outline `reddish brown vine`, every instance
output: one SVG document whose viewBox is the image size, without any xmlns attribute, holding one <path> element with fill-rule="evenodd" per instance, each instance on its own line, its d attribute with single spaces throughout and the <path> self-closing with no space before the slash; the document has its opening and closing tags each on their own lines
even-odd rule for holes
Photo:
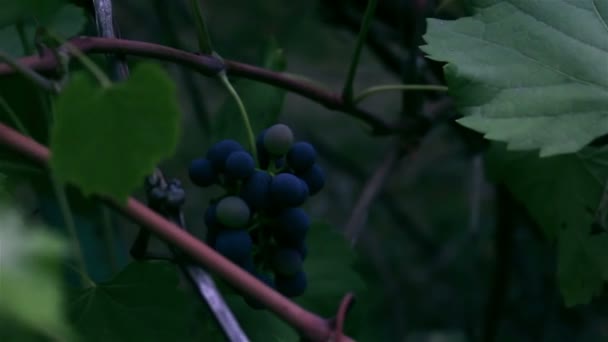
<svg viewBox="0 0 608 342">
<path fill-rule="evenodd" d="M 176 63 L 208 76 L 213 76 L 224 69 L 229 75 L 260 81 L 298 94 L 324 106 L 329 109 L 342 112 L 363 121 L 372 128 L 372 133 L 378 135 L 394 134 L 397 128 L 382 119 L 345 101 L 340 94 L 330 91 L 306 81 L 294 78 L 282 73 L 230 60 L 221 60 L 212 56 L 192 53 L 177 49 L 157 44 L 139 41 L 96 37 L 80 37 L 72 39 L 70 43 L 85 53 L 114 53 L 145 57 Z M 54 69 L 58 64 L 56 58 L 49 50 L 40 55 L 35 55 L 22 58 L 18 60 L 24 66 L 34 70 L 45 71 Z M 0 76 L 15 73 L 14 69 L 6 64 L 0 64 Z"/>
</svg>

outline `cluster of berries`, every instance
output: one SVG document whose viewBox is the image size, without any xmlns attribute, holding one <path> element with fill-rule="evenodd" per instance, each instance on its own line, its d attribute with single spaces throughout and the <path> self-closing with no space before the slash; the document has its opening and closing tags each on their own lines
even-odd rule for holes
<svg viewBox="0 0 608 342">
<path fill-rule="evenodd" d="M 217 142 L 208 151 L 205 157 L 192 160 L 189 170 L 189 177 L 194 184 L 201 187 L 220 185 L 226 192 L 220 197 L 211 201 L 205 213 L 205 223 L 208 229 L 207 242 L 217 251 L 284 295 L 290 297 L 296 297 L 303 294 L 307 286 L 307 278 L 302 266 L 307 254 L 306 236 L 310 225 L 310 218 L 301 207 L 309 197 L 319 192 L 324 186 L 325 176 L 316 162 L 316 151 L 312 145 L 303 141 L 295 142 L 291 129 L 283 124 L 276 124 L 262 131 L 256 141 L 257 161 L 240 143 L 230 139 Z M 245 298 L 252 307 L 260 307 L 255 301 Z"/>
</svg>

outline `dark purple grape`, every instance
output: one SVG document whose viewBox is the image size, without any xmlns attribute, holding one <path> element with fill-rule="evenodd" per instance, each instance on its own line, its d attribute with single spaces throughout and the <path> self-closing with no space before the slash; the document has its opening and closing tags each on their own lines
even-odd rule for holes
<svg viewBox="0 0 608 342">
<path fill-rule="evenodd" d="M 227 258 L 236 263 L 244 261 L 252 252 L 253 244 L 250 236 L 246 230 L 224 230 L 219 232 L 218 232 L 213 245 L 215 250 Z"/>
<path fill-rule="evenodd" d="M 249 221 L 251 213 L 249 208 L 245 202 L 240 197 L 234 196 L 227 196 L 219 201 L 216 208 L 216 215 L 219 222 L 227 227 L 234 228 L 242 228 L 246 226 Z"/>
<path fill-rule="evenodd" d="M 215 144 L 208 150 L 207 157 L 211 164 L 214 169 L 220 171 L 224 171 L 225 164 L 227 159 L 232 152 L 245 150 L 244 149 L 241 144 L 234 140 L 230 139 L 226 139 L 218 142 Z"/>
<path fill-rule="evenodd" d="M 300 254 L 296 249 L 290 248 L 280 248 L 273 253 L 271 262 L 275 274 L 282 276 L 291 276 L 295 274 L 302 269 L 302 258 Z"/>
<path fill-rule="evenodd" d="M 290 167 L 297 172 L 307 170 L 311 168 L 315 162 L 316 158 L 316 151 L 310 143 L 306 142 L 296 142 L 290 149 L 287 155 L 287 162 Z"/>
<path fill-rule="evenodd" d="M 291 129 L 287 125 L 281 124 L 275 124 L 267 129 L 264 135 L 264 145 L 269 154 L 275 156 L 280 156 L 285 155 L 290 148 L 293 143 L 294 138 Z"/>
<path fill-rule="evenodd" d="M 252 157 L 248 152 L 244 151 L 235 151 L 230 154 L 226 160 L 225 169 L 226 175 L 232 178 L 237 179 L 243 179 L 249 177 L 254 171 L 255 167 L 255 163 Z"/>
<path fill-rule="evenodd" d="M 307 256 L 308 252 L 308 248 L 306 243 L 305 240 L 301 240 L 300 243 L 293 247 L 298 251 L 303 261 L 304 260 L 305 260 Z"/>
<path fill-rule="evenodd" d="M 212 166 L 211 162 L 205 158 L 199 158 L 193 160 L 190 165 L 189 170 L 189 177 L 193 184 L 202 187 L 207 187 L 217 182 L 217 172 Z"/>
<path fill-rule="evenodd" d="M 275 284 L 277 291 L 286 296 L 287 297 L 296 297 L 302 295 L 305 291 L 307 287 L 307 279 L 306 274 L 302 271 L 298 271 L 295 275 L 287 277 L 277 275 L 275 278 Z"/>
<path fill-rule="evenodd" d="M 264 209 L 270 207 L 270 185 L 273 178 L 271 175 L 266 172 L 256 170 L 244 183 L 241 189 L 240 196 L 252 209 Z"/>
<path fill-rule="evenodd" d="M 311 168 L 303 172 L 296 174 L 301 179 L 308 185 L 309 193 L 311 196 L 317 193 L 324 187 L 325 181 L 325 176 L 322 170 L 318 165 L 319 164 L 314 164 Z"/>
<path fill-rule="evenodd" d="M 295 176 L 289 173 L 282 173 L 275 176 L 272 180 L 270 188 L 271 197 L 274 203 L 280 206 L 287 207 L 293 207 L 301 205 L 306 201 L 308 190 L 302 181 Z"/>
<path fill-rule="evenodd" d="M 278 215 L 274 224 L 274 236 L 280 243 L 289 246 L 296 246 L 304 240 L 310 226 L 310 218 L 302 208 L 289 208 L 284 210 Z"/>
</svg>

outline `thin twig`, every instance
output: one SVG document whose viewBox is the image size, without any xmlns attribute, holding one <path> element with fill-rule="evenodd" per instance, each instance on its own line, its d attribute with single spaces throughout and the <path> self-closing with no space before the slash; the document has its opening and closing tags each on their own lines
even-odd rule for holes
<svg viewBox="0 0 608 342">
<path fill-rule="evenodd" d="M 243 77 L 272 85 L 292 92 L 307 98 L 324 106 L 329 109 L 339 111 L 361 120 L 370 126 L 376 135 L 384 135 L 396 133 L 394 126 L 388 123 L 383 119 L 355 106 L 350 105 L 342 99 L 340 95 L 322 88 L 310 82 L 304 81 L 300 78 L 294 78 L 282 73 L 246 64 L 228 60 L 221 61 L 213 56 L 196 54 L 157 44 L 131 40 L 94 37 L 79 37 L 69 41 L 83 53 L 118 53 L 151 58 L 176 63 L 208 76 L 215 76 L 221 71 L 225 69 L 229 76 Z M 41 56 L 36 55 L 19 59 L 20 64 L 34 70 L 51 70 L 57 66 L 57 60 L 50 54 L 45 53 Z M 0 64 L 0 76 L 16 73 L 10 66 Z"/>
<path fill-rule="evenodd" d="M 514 201 L 507 189 L 500 186 L 497 190 L 497 200 L 496 235 L 494 239 L 496 252 L 495 264 L 491 287 L 486 304 L 482 334 L 481 339 L 482 342 L 491 342 L 495 341 L 502 316 L 509 286 L 509 281 L 511 273 L 511 261 L 514 239 L 514 234 L 516 226 L 513 219 L 515 206 Z"/>
<path fill-rule="evenodd" d="M 0 70 L 3 66 L 10 74 L 14 73 L 18 73 L 33 83 L 37 86 L 48 91 L 53 92 L 58 92 L 58 85 L 37 73 L 25 64 L 23 63 L 21 59 L 18 60 L 13 58 L 1 51 L 0 52 L 0 61 L 1 61 L 7 64 L 3 65 L 0 64 Z"/>
<path fill-rule="evenodd" d="M 345 235 L 350 239 L 352 244 L 356 244 L 359 235 L 367 220 L 368 213 L 371 206 L 383 187 L 387 179 L 400 157 L 402 152 L 400 147 L 396 147 L 388 151 L 388 152 L 381 163 L 367 183 L 364 185 L 363 190 L 353 210 L 350 218 L 344 230 Z"/>
<path fill-rule="evenodd" d="M 104 201 L 138 224 L 146 227 L 152 232 L 168 243 L 178 248 L 198 262 L 206 266 L 212 271 L 216 273 L 237 289 L 257 299 L 269 309 L 312 341 L 327 341 L 331 339 L 333 332 L 328 321 L 304 309 L 280 294 L 238 266 L 233 263 L 193 236 L 130 196 L 124 206 L 110 199 L 103 198 Z M 0 124 L 0 143 L 19 152 L 37 162 L 46 166 L 50 158 L 50 152 L 46 147 L 3 124 Z M 345 335 L 342 340 L 344 342 L 353 341 Z"/>
<path fill-rule="evenodd" d="M 445 86 L 437 85 L 415 84 L 391 84 L 389 85 L 380 85 L 371 87 L 366 89 L 362 91 L 353 99 L 353 103 L 358 103 L 362 101 L 366 98 L 370 96 L 381 92 L 394 91 L 435 91 L 444 92 L 449 89 Z"/>
<path fill-rule="evenodd" d="M 388 192 L 381 192 L 378 196 L 378 200 L 381 205 L 385 207 L 394 222 L 398 222 L 401 228 L 412 239 L 414 244 L 420 247 L 420 250 L 430 254 L 434 253 L 438 247 L 431 237 L 417 226 L 409 215 L 403 211 L 400 205 L 400 199 L 396 196 Z M 366 171 L 360 165 L 345 157 L 345 155 L 334 150 L 330 145 L 319 139 L 310 136 L 306 139 L 311 142 L 322 157 L 332 166 L 345 172 L 355 179 L 362 182 L 366 180 L 368 176 Z"/>
<path fill-rule="evenodd" d="M 369 0 L 364 14 L 363 19 L 356 43 L 355 50 L 352 57 L 347 76 L 343 89 L 342 96 L 347 101 L 351 101 L 354 93 L 353 88 L 353 84 L 361 54 L 362 48 L 366 40 L 367 33 L 371 25 L 374 13 L 377 6 L 377 0 Z"/>
</svg>

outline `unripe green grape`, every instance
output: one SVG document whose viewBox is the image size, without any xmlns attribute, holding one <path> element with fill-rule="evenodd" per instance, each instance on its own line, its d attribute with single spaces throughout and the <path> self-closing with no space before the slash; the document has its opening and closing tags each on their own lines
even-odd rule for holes
<svg viewBox="0 0 608 342">
<path fill-rule="evenodd" d="M 292 146 L 294 139 L 293 133 L 290 128 L 286 125 L 282 124 L 275 124 L 267 129 L 264 135 L 264 145 L 267 151 L 272 155 L 277 156 L 281 156 L 286 154 Z"/>
<path fill-rule="evenodd" d="M 241 198 L 234 196 L 228 196 L 219 201 L 216 208 L 216 216 L 219 222 L 227 227 L 234 228 L 241 228 L 246 226 L 250 217 L 250 210 L 246 203 Z"/>
</svg>

